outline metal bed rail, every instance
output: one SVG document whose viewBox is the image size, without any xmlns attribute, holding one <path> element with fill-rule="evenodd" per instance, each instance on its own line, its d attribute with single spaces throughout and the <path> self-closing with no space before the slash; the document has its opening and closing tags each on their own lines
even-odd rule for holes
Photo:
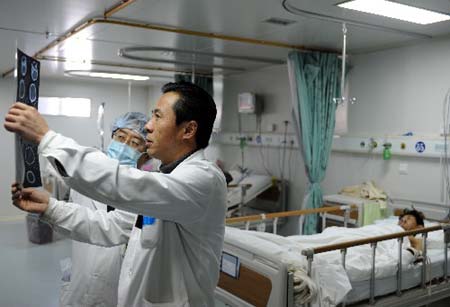
<svg viewBox="0 0 450 307">
<path fill-rule="evenodd" d="M 300 225 L 302 225 L 303 217 L 309 214 L 315 214 L 322 213 L 322 227 L 325 228 L 326 214 L 330 212 L 344 212 L 344 227 L 347 227 L 348 221 L 350 217 L 350 212 L 358 208 L 356 205 L 344 205 L 342 206 L 323 207 L 319 208 L 298 210 L 281 212 L 262 214 L 230 218 L 226 219 L 226 225 L 245 222 L 245 229 L 249 230 L 250 226 L 250 222 L 261 221 L 265 224 L 267 220 L 273 219 L 273 233 L 277 235 L 277 227 L 279 218 L 287 217 L 298 216 L 300 220 Z"/>
<path fill-rule="evenodd" d="M 425 289 L 427 280 L 426 279 L 427 240 L 428 233 L 433 231 L 444 230 L 444 262 L 443 269 L 444 273 L 442 277 L 446 283 L 448 280 L 448 249 L 450 241 L 450 224 L 439 224 L 439 225 L 422 228 L 414 230 L 367 238 L 345 242 L 318 247 L 305 249 L 301 252 L 307 259 L 307 268 L 308 276 L 311 276 L 313 259 L 315 255 L 331 251 L 340 250 L 341 254 L 342 264 L 345 270 L 347 249 L 353 247 L 363 245 L 370 244 L 372 251 L 372 260 L 370 282 L 370 290 L 369 305 L 375 305 L 375 262 L 377 243 L 383 241 L 397 239 L 399 243 L 398 247 L 397 280 L 397 285 L 396 296 L 402 296 L 402 252 L 403 238 L 409 236 L 421 234 L 423 239 L 423 251 L 422 274 L 421 287 Z M 346 306 L 345 299 L 341 306 Z"/>
</svg>

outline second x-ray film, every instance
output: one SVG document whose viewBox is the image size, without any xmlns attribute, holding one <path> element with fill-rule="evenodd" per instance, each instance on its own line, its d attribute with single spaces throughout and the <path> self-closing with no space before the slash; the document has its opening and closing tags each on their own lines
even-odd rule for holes
<svg viewBox="0 0 450 307">
<path fill-rule="evenodd" d="M 16 101 L 38 108 L 40 71 L 40 62 L 22 52 L 21 50 L 17 49 L 16 54 L 17 61 L 16 64 L 17 88 Z M 25 140 L 17 134 L 15 138 L 16 164 L 16 181 L 24 187 L 38 187 L 42 186 L 37 146 L 36 145 Z"/>
</svg>

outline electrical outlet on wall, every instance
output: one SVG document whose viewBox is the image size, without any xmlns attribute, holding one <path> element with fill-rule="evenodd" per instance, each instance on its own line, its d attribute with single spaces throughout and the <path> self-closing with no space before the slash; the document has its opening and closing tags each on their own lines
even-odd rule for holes
<svg viewBox="0 0 450 307">
<path fill-rule="evenodd" d="M 268 132 L 275 132 L 277 129 L 277 125 L 273 123 L 274 124 L 269 124 L 267 127 Z"/>
<path fill-rule="evenodd" d="M 406 163 L 400 163 L 399 166 L 399 174 L 402 175 L 407 175 L 408 173 L 408 164 Z"/>
<path fill-rule="evenodd" d="M 450 125 L 449 123 L 449 128 L 448 126 L 445 132 L 445 128 L 443 124 L 441 124 L 440 129 L 440 135 L 442 136 L 446 135 L 445 134 L 447 130 L 447 134 L 450 130 Z"/>
</svg>

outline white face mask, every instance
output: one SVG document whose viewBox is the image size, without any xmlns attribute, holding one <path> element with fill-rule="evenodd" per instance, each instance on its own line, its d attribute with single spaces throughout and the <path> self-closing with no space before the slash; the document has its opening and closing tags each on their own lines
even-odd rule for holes
<svg viewBox="0 0 450 307">
<path fill-rule="evenodd" d="M 107 150 L 107 154 L 110 158 L 117 159 L 120 163 L 122 165 L 128 165 L 133 167 L 137 167 L 137 162 L 140 157 L 143 154 L 125 144 L 114 140 L 112 140 Z"/>
</svg>

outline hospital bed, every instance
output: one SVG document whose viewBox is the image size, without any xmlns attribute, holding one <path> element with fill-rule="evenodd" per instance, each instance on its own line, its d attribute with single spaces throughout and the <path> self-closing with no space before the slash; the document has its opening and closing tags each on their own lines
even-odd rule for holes
<svg viewBox="0 0 450 307">
<path fill-rule="evenodd" d="M 234 179 L 228 184 L 227 203 L 227 217 L 236 217 L 277 212 L 284 211 L 286 207 L 286 199 L 288 185 L 285 180 L 281 181 L 264 174 L 256 174 L 248 170 L 243 173 L 233 170 L 229 172 Z M 280 225 L 285 221 L 281 219 L 278 221 Z M 243 227 L 243 225 L 234 225 L 237 227 Z"/>
<path fill-rule="evenodd" d="M 293 301 L 286 303 L 294 298 L 294 290 L 293 286 L 294 272 L 290 272 L 289 266 L 276 260 L 264 258 L 245 250 L 242 247 L 231 244 L 225 240 L 224 249 L 224 256 L 222 259 L 222 267 L 219 284 L 216 290 L 217 297 L 222 301 L 232 306 L 294 306 Z M 227 225 L 245 223 L 245 229 L 248 231 L 253 223 L 271 223 L 274 235 L 277 233 L 279 219 L 287 217 L 299 217 L 301 220 L 305 214 L 323 214 L 325 218 L 327 213 L 334 212 L 343 212 L 345 217 L 348 217 L 350 211 L 355 208 L 351 206 L 336 206 L 332 207 L 300 210 L 256 215 L 232 218 L 227 219 Z M 224 272 L 223 267 L 225 258 L 233 258 L 227 260 L 227 267 L 234 265 L 231 260 L 236 259 L 235 267 L 239 276 L 234 276 L 228 272 Z"/>
<path fill-rule="evenodd" d="M 450 241 L 450 234 L 448 224 L 437 224 L 419 230 L 394 233 L 336 244 L 304 249 L 298 255 L 306 266 L 307 275 L 313 279 L 320 293 L 320 281 L 314 280 L 314 261 L 320 258 L 321 254 L 333 252 L 340 253 L 341 263 L 341 270 L 346 268 L 347 252 L 355 248 L 370 245 L 371 255 L 370 267 L 367 271 L 367 278 L 356 280 L 349 280 L 352 289 L 338 302 L 343 306 L 420 306 L 450 296 L 450 283 L 447 282 L 449 273 L 447 249 Z M 239 266 L 238 273 L 234 277 L 229 274 L 222 272 L 216 294 L 219 299 L 232 306 L 304 306 L 295 303 L 297 295 L 303 295 L 294 291 L 294 271 L 288 263 L 277 258 L 277 251 L 263 251 L 264 242 L 260 240 L 253 247 L 250 240 L 235 240 L 225 237 L 224 252 L 229 260 L 234 258 Z M 415 234 L 422 235 L 424 239 L 424 257 L 427 261 L 412 265 L 407 265 L 402 257 L 397 257 L 397 262 L 393 263 L 394 269 L 386 270 L 384 275 L 379 276 L 381 268 L 377 268 L 375 258 L 377 247 L 386 242 L 398 241 L 398 254 L 402 253 L 403 237 Z M 328 273 L 335 274 L 335 279 L 339 281 L 342 272 L 329 270 Z M 334 306 L 329 301 L 325 306 Z M 441 246 L 436 246 L 436 242 L 441 242 Z M 317 301 L 311 306 L 318 306 Z M 394 268 L 403 268 L 401 271 Z M 432 235 L 434 240 L 429 240 Z M 250 244 L 239 244 L 243 242 Z M 281 241 L 285 240 L 280 236 Z"/>
<path fill-rule="evenodd" d="M 272 186 L 272 180 L 270 176 L 264 175 L 254 174 L 248 171 L 244 173 L 238 172 L 240 171 L 231 170 L 230 173 L 233 179 L 229 184 L 228 192 L 227 197 L 227 208 L 231 209 L 239 205 L 245 205 L 260 194 Z"/>
<path fill-rule="evenodd" d="M 352 226 L 359 227 L 364 225 L 371 224 L 374 220 L 382 218 L 386 216 L 387 210 L 381 207 L 377 201 L 364 198 L 347 196 L 348 195 L 334 194 L 330 195 L 323 195 L 323 206 L 351 205 L 357 206 L 357 209 L 352 211 L 351 218 L 349 222 Z M 338 225 L 342 223 L 343 219 L 339 214 L 330 214 L 328 217 L 327 225 Z"/>
</svg>

